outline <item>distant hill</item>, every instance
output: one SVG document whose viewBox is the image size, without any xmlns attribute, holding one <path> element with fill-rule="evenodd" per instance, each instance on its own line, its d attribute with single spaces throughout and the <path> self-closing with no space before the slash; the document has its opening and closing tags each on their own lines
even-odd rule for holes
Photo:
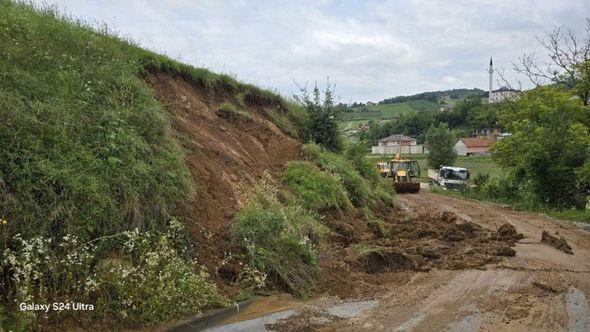
<svg viewBox="0 0 590 332">
<path fill-rule="evenodd" d="M 424 100 L 408 100 L 410 101 L 393 104 L 379 104 L 368 106 L 349 108 L 342 113 L 341 119 L 342 121 L 381 120 L 391 119 L 400 116 L 401 114 L 405 114 L 423 111 L 434 111 L 437 107 L 437 103 Z"/>
<path fill-rule="evenodd" d="M 463 99 L 471 95 L 476 95 L 483 96 L 486 91 L 476 88 L 472 89 L 455 89 L 439 91 L 425 92 L 413 95 L 405 96 L 399 96 L 382 100 L 377 104 L 391 104 L 404 103 L 410 101 L 420 100 L 424 100 L 429 101 L 435 103 L 442 97 L 448 97 L 452 99 Z"/>
</svg>

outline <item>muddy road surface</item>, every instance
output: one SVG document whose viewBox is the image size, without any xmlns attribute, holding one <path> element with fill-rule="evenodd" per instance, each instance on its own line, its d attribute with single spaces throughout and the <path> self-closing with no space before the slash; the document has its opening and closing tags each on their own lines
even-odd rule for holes
<svg viewBox="0 0 590 332">
<path fill-rule="evenodd" d="M 489 331 L 505 330 L 590 331 L 590 234 L 567 222 L 552 219 L 538 214 L 515 211 L 499 205 L 471 201 L 424 192 L 416 195 L 397 195 L 398 202 L 410 213 L 431 213 L 439 211 L 450 211 L 489 230 L 495 230 L 503 224 L 510 223 L 525 237 L 516 244 L 516 256 L 481 270 L 440 271 L 434 270 L 427 273 L 417 273 L 409 283 L 392 287 L 390 293 L 381 295 L 378 306 L 352 319 L 335 323 L 324 328 L 342 330 L 413 330 L 420 331 L 439 330 L 462 331 L 484 330 Z M 543 231 L 565 238 L 573 249 L 574 255 L 568 254 L 540 241 Z"/>
<path fill-rule="evenodd" d="M 427 272 L 414 272 L 404 282 L 394 281 L 381 292 L 372 295 L 370 299 L 349 299 L 339 303 L 332 299 L 320 298 L 303 303 L 280 314 L 267 315 L 258 326 L 246 325 L 242 322 L 232 322 L 231 330 L 240 331 L 242 327 L 258 330 L 269 329 L 283 331 L 301 330 L 340 331 L 578 331 L 590 331 L 590 232 L 583 230 L 568 222 L 533 213 L 516 211 L 499 205 L 472 201 L 430 193 L 423 191 L 418 194 L 397 195 L 399 205 L 410 214 L 431 214 L 449 211 L 492 232 L 508 222 L 525 236 L 515 244 L 516 256 L 479 268 L 455 270 L 433 269 Z M 544 231 L 558 239 L 564 238 L 571 248 L 572 255 L 540 241 Z M 333 308 L 345 307 L 349 306 L 358 307 L 360 303 L 371 303 L 352 314 L 343 315 Z M 218 330 L 224 330 L 224 326 L 217 326 Z"/>
</svg>

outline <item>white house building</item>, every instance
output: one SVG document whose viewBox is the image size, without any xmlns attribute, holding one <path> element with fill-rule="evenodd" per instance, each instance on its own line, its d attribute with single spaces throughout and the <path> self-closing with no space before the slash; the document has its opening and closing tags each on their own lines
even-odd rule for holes
<svg viewBox="0 0 590 332">
<path fill-rule="evenodd" d="M 421 154 L 429 152 L 426 146 L 417 144 L 417 140 L 411 137 L 403 135 L 392 135 L 382 139 L 378 141 L 378 145 L 372 147 L 372 154 L 386 154 L 390 155 L 399 153 L 400 154 Z"/>
<path fill-rule="evenodd" d="M 484 138 L 460 138 L 456 143 L 454 147 L 455 152 L 460 156 L 467 156 L 471 155 L 478 154 L 482 155 L 489 154 L 489 149 L 491 145 L 492 141 L 488 139 Z"/>
<path fill-rule="evenodd" d="M 505 101 L 513 100 L 517 98 L 520 92 L 521 91 L 513 89 L 506 87 L 501 87 L 497 90 L 493 90 L 493 71 L 494 73 L 492 57 L 490 58 L 489 71 L 489 79 L 488 102 L 491 103 L 497 103 Z"/>
</svg>

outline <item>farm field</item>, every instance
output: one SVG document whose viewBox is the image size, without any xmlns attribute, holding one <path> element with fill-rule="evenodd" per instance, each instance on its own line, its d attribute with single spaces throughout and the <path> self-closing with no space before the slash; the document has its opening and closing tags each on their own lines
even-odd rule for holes
<svg viewBox="0 0 590 332">
<path fill-rule="evenodd" d="M 416 101 L 411 101 L 403 103 L 389 104 L 380 104 L 367 107 L 367 111 L 361 111 L 361 108 L 356 108 L 354 112 L 346 112 L 342 114 L 342 121 L 363 120 L 378 120 L 395 118 L 402 114 L 406 114 L 423 111 L 435 110 L 438 104 L 423 100 L 418 100 Z"/>
</svg>

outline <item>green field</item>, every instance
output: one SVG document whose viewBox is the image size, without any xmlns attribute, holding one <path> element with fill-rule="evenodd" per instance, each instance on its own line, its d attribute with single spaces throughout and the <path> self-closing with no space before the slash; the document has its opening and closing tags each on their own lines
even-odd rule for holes
<svg viewBox="0 0 590 332">
<path fill-rule="evenodd" d="M 367 110 L 363 111 L 363 108 L 357 108 L 352 112 L 344 112 L 342 115 L 342 121 L 363 120 L 376 120 L 391 119 L 397 117 L 402 114 L 406 114 L 423 111 L 434 110 L 438 107 L 436 103 L 423 100 L 417 100 L 415 101 L 410 101 L 402 103 L 390 104 L 380 104 L 367 107 Z"/>
<path fill-rule="evenodd" d="M 488 174 L 492 177 L 501 177 L 503 174 L 502 168 L 496 164 L 489 156 L 473 156 L 467 157 L 459 156 L 454 166 L 467 168 L 471 174 L 472 179 L 479 174 Z M 425 182 L 428 180 L 427 175 L 427 171 L 428 167 L 427 162 L 427 155 L 413 155 L 404 157 L 418 161 L 421 171 L 420 180 Z M 378 155 L 369 155 L 367 159 L 374 163 L 384 160 L 388 160 L 393 157 L 389 155 L 384 156 Z"/>
</svg>

